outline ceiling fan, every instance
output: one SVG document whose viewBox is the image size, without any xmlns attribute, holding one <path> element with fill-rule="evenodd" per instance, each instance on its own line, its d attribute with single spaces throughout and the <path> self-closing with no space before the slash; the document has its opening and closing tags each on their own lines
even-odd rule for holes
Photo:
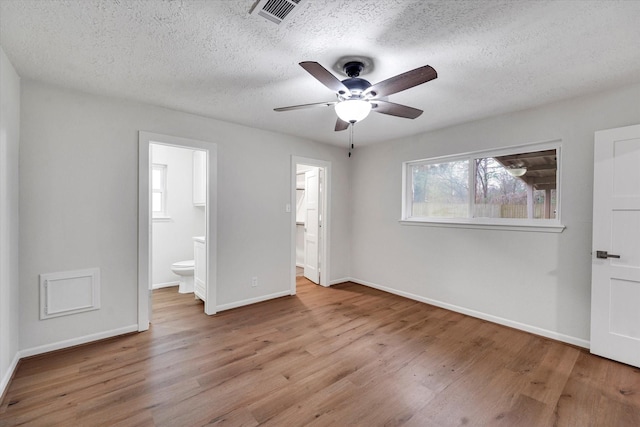
<svg viewBox="0 0 640 427">
<path fill-rule="evenodd" d="M 335 105 L 335 109 L 338 116 L 334 131 L 340 131 L 348 129 L 350 124 L 354 124 L 366 118 L 370 111 L 405 118 L 414 119 L 421 115 L 423 111 L 415 108 L 387 101 L 388 96 L 427 82 L 438 77 L 436 70 L 430 66 L 426 65 L 390 78 L 373 85 L 366 80 L 359 77 L 365 67 L 364 61 L 355 60 L 344 63 L 343 71 L 349 77 L 341 81 L 330 72 L 317 62 L 309 61 L 301 62 L 299 65 L 328 88 L 336 93 L 337 101 L 332 101 L 277 108 L 273 109 L 279 112 L 300 109 Z"/>
</svg>

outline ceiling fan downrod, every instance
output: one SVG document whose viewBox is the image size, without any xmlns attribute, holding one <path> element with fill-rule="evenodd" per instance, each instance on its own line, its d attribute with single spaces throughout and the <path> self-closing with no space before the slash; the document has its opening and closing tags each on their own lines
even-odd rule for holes
<svg viewBox="0 0 640 427">
<path fill-rule="evenodd" d="M 343 68 L 344 72 L 348 77 L 353 78 L 359 77 L 360 73 L 364 70 L 364 65 L 362 62 L 358 61 L 352 61 L 346 63 Z"/>
</svg>

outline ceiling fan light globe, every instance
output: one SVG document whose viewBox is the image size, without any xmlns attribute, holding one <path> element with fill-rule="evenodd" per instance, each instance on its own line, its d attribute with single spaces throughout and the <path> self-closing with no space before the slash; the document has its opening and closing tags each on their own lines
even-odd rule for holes
<svg viewBox="0 0 640 427">
<path fill-rule="evenodd" d="M 339 102 L 335 106 L 336 113 L 341 120 L 351 123 L 355 123 L 360 121 L 367 117 L 372 107 L 368 101 L 357 99 L 350 99 Z"/>
</svg>

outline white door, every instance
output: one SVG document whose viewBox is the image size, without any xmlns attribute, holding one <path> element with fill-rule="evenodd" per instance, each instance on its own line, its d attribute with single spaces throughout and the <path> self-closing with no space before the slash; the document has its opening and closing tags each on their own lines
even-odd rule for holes
<svg viewBox="0 0 640 427">
<path fill-rule="evenodd" d="M 314 283 L 319 283 L 319 278 L 318 257 L 319 251 L 318 247 L 319 243 L 319 178 L 318 168 L 305 172 L 306 217 L 304 239 L 304 276 Z"/>
<path fill-rule="evenodd" d="M 591 352 L 595 354 L 635 366 L 640 367 L 640 125 L 595 132 L 594 173 L 592 291 L 591 330 Z"/>
</svg>

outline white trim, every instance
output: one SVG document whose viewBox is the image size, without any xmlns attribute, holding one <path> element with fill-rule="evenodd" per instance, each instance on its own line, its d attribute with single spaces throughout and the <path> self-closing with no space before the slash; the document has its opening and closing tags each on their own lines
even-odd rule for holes
<svg viewBox="0 0 640 427">
<path fill-rule="evenodd" d="M 169 282 L 154 284 L 152 284 L 152 290 L 164 288 L 171 287 L 179 286 L 180 282 L 179 281 L 175 281 L 173 282 Z"/>
<path fill-rule="evenodd" d="M 352 279 L 348 277 L 346 277 L 344 278 L 336 279 L 332 280 L 329 282 L 329 286 L 331 286 L 348 282 Z"/>
<path fill-rule="evenodd" d="M 565 227 L 561 222 L 561 180 L 562 170 L 561 159 L 562 139 L 548 141 L 458 154 L 434 157 L 425 159 L 405 161 L 402 164 L 401 217 L 400 222 L 407 225 L 420 225 L 459 228 L 476 228 L 496 230 L 551 232 L 562 232 Z M 541 151 L 555 149 L 557 161 L 556 180 L 556 219 L 520 219 L 498 218 L 478 218 L 474 217 L 475 203 L 475 180 L 476 172 L 474 159 L 489 157 L 496 157 L 519 153 Z M 460 161 L 469 161 L 469 217 L 457 218 L 423 217 L 412 217 L 410 196 L 412 185 L 412 178 L 409 167 L 416 165 Z"/>
<path fill-rule="evenodd" d="M 587 340 L 567 335 L 500 317 L 459 306 L 424 297 L 373 283 L 363 280 L 351 277 L 349 281 L 400 296 L 470 316 L 513 328 L 537 335 L 563 342 L 588 349 L 591 343 Z"/>
<path fill-rule="evenodd" d="M 257 303 L 286 296 L 290 296 L 295 295 L 290 293 L 290 291 L 283 291 L 271 294 L 243 300 L 221 305 L 216 307 L 217 311 L 222 311 L 240 307 Z"/>
<path fill-rule="evenodd" d="M 151 164 L 150 143 L 151 135 L 144 132 L 139 132 L 139 144 L 138 201 L 138 331 L 144 331 L 149 329 L 150 318 L 151 314 L 149 308 L 151 295 L 150 291 L 151 271 L 151 229 L 152 225 L 151 216 L 151 193 L 150 189 L 151 175 L 150 162 Z"/>
<path fill-rule="evenodd" d="M 432 157 L 421 159 L 405 161 L 406 164 L 429 163 L 439 163 L 444 160 L 449 161 L 462 160 L 467 159 L 470 157 L 478 158 L 485 157 L 496 157 L 513 154 L 514 152 L 543 151 L 560 147 L 562 140 L 560 139 L 555 139 L 519 145 L 516 145 L 462 153 Z"/>
<path fill-rule="evenodd" d="M 74 338 L 49 344 L 22 350 L 19 353 L 20 358 L 23 358 L 71 347 L 88 343 L 105 339 L 138 331 L 138 324 L 134 324 L 128 326 L 106 331 Z"/>
<path fill-rule="evenodd" d="M 20 353 L 21 352 L 17 352 L 14 357 L 11 363 L 7 368 L 7 370 L 0 383 L 0 398 L 4 397 L 4 395 L 12 379 L 18 364 L 21 358 Z"/>
<path fill-rule="evenodd" d="M 556 222 L 550 223 L 544 220 L 535 220 L 537 223 L 520 223 L 516 222 L 510 223 L 498 223 L 489 221 L 481 222 L 472 222 L 471 218 L 467 221 L 458 218 L 454 219 L 411 219 L 399 220 L 400 225 L 417 226 L 426 226 L 450 228 L 463 228 L 512 231 L 540 232 L 557 233 L 561 233 L 566 227 L 561 224 L 557 224 Z"/>
<path fill-rule="evenodd" d="M 324 182 L 322 190 L 322 209 L 323 215 L 321 236 L 322 246 L 320 253 L 321 266 L 320 277 L 320 285 L 327 287 L 330 286 L 329 280 L 330 274 L 330 232 L 331 222 L 331 162 L 292 155 L 291 158 L 290 194 L 290 206 L 295 207 L 296 205 L 297 164 L 307 165 L 317 167 L 324 169 Z M 290 216 L 291 229 L 290 242 L 290 294 L 295 296 L 296 292 L 296 214 L 295 209 L 291 209 Z"/>
<path fill-rule="evenodd" d="M 150 314 L 151 280 L 151 239 L 150 184 L 150 147 L 151 143 L 205 151 L 207 155 L 207 199 L 205 209 L 206 224 L 205 229 L 207 269 L 207 285 L 204 312 L 208 315 L 216 314 L 217 298 L 217 143 L 152 133 L 139 130 L 139 174 L 138 245 L 138 331 L 149 329 Z"/>
</svg>

